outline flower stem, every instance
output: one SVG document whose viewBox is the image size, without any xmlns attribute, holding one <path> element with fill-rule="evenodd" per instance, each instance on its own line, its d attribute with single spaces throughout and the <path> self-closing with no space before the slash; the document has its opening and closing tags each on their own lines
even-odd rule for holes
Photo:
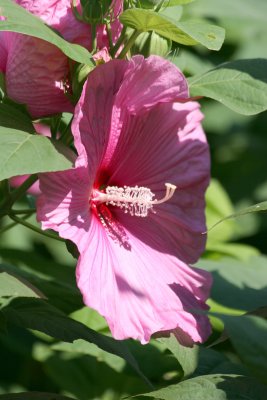
<svg viewBox="0 0 267 400">
<path fill-rule="evenodd" d="M 31 215 L 35 213 L 36 211 L 36 209 L 24 209 L 18 210 L 20 209 L 16 210 L 12 209 L 11 210 L 9 213 L 9 215 L 19 215 L 23 214 L 24 215 L 26 214 L 30 216 Z"/>
<path fill-rule="evenodd" d="M 2 204 L 4 205 L 6 202 L 6 197 L 9 198 L 10 196 L 10 190 L 9 183 L 8 179 L 6 179 L 0 182 L 0 186 L 2 197 L 2 201 L 0 203 L 0 209 L 2 208 Z"/>
<path fill-rule="evenodd" d="M 14 203 L 22 197 L 25 193 L 28 188 L 32 186 L 32 185 L 38 178 L 39 177 L 35 174 L 29 177 L 20 187 L 13 191 L 2 205 L 1 204 L 0 218 L 4 217 L 4 216 L 9 214 Z"/>
<path fill-rule="evenodd" d="M 111 26 L 109 21 L 107 21 L 106 24 L 106 28 L 108 36 L 109 44 L 110 53 L 113 54 L 113 44 L 112 35 Z"/>
<path fill-rule="evenodd" d="M 154 10 L 155 12 L 159 12 L 161 8 L 165 2 L 165 0 L 161 0 Z"/>
<path fill-rule="evenodd" d="M 59 241 L 64 242 L 65 242 L 65 239 L 63 239 L 51 233 L 44 231 L 30 223 L 26 222 L 24 219 L 16 217 L 15 215 L 9 214 L 9 217 L 14 221 L 17 223 L 22 225 L 42 235 Z"/>
<path fill-rule="evenodd" d="M 123 43 L 125 39 L 126 27 L 123 27 L 122 31 L 121 32 L 120 36 L 117 41 L 112 50 L 111 53 L 111 54 L 114 58 L 116 54 L 120 47 Z"/>
<path fill-rule="evenodd" d="M 0 230 L 0 235 L 16 226 L 17 224 L 17 222 L 13 222 L 11 223 L 10 223 L 5 226 L 1 229 Z M 21 218 L 24 220 L 27 219 L 32 215 L 28 214 L 30 215 L 27 215 Z"/>
<path fill-rule="evenodd" d="M 137 30 L 134 30 L 132 34 L 124 46 L 124 47 L 121 52 L 117 58 L 122 59 L 126 56 L 128 51 L 130 50 L 134 43 L 136 39 L 140 34 L 141 32 Z"/>
<path fill-rule="evenodd" d="M 61 135 L 59 141 L 68 146 L 72 144 L 73 140 L 73 134 L 72 136 L 71 126 L 73 118 L 71 118 L 71 119 Z"/>
<path fill-rule="evenodd" d="M 10 208 L 11 208 L 13 204 L 23 196 L 27 190 L 28 189 L 36 182 L 38 178 L 37 174 L 33 174 L 17 189 L 11 194 L 10 201 Z"/>
<path fill-rule="evenodd" d="M 97 44 L 96 29 L 96 24 L 92 24 L 91 27 L 91 39 L 92 53 L 96 52 L 97 48 Z"/>
</svg>

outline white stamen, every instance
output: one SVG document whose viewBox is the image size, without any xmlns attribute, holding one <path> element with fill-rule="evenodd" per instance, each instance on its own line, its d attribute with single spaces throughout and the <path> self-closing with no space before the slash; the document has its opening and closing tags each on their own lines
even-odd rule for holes
<svg viewBox="0 0 267 400">
<path fill-rule="evenodd" d="M 154 195 L 149 188 L 134 186 L 136 187 L 123 186 L 125 187 L 110 186 L 106 187 L 106 193 L 97 191 L 94 193 L 93 200 L 96 203 L 104 203 L 112 205 L 124 209 L 125 213 L 129 213 L 133 216 L 137 216 L 146 217 L 148 214 L 148 210 L 153 208 L 153 205 L 161 204 L 169 200 L 173 195 L 176 189 L 175 185 L 169 183 L 165 183 L 166 189 L 166 193 L 164 197 L 160 200 L 153 200 Z"/>
</svg>

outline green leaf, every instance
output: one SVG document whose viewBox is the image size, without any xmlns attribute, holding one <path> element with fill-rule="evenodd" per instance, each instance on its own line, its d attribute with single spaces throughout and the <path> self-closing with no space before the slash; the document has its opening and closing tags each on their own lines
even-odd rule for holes
<svg viewBox="0 0 267 400">
<path fill-rule="evenodd" d="M 266 305 L 267 301 L 267 256 L 254 256 L 245 261 L 242 262 L 232 258 L 223 258 L 218 261 L 204 260 L 199 261 L 196 265 L 197 267 L 202 268 L 212 273 L 213 279 L 213 284 L 211 292 L 211 298 L 220 304 L 226 307 L 247 311 L 252 311 L 255 309 Z"/>
<path fill-rule="evenodd" d="M 35 129 L 34 128 L 31 120 L 27 115 L 17 108 L 9 104 L 1 103 L 0 104 L 0 122 L 1 126 L 15 129 L 17 129 L 30 133 L 35 133 Z"/>
<path fill-rule="evenodd" d="M 166 18 L 177 21 L 181 19 L 183 11 L 183 7 L 179 5 L 175 6 L 174 6 L 163 8 L 162 10 L 158 13 L 164 17 L 168 17 Z"/>
<path fill-rule="evenodd" d="M 103 350 L 120 357 L 126 360 L 139 375 L 147 382 L 148 382 L 146 378 L 141 372 L 137 363 L 124 342 L 114 340 L 113 338 L 105 336 L 68 317 L 63 313 L 43 300 L 30 298 L 17 298 L 12 300 L 1 309 L 5 316 L 8 322 L 22 327 L 36 330 L 63 341 L 70 343 L 77 339 L 83 339 L 91 343 L 93 343 Z"/>
<path fill-rule="evenodd" d="M 255 316 L 247 315 L 239 317 L 225 316 L 220 316 L 224 323 L 226 330 L 230 337 L 232 343 L 241 359 L 248 367 L 252 369 L 255 374 L 267 384 L 267 321 L 262 318 Z"/>
<path fill-rule="evenodd" d="M 13 265 L 5 264 L 5 271 L 12 275 L 18 275 L 29 282 L 41 291 L 49 299 L 51 304 L 68 314 L 82 307 L 83 306 L 81 294 L 77 288 L 74 275 L 74 268 L 58 263 L 50 259 L 46 259 L 40 256 L 36 251 L 28 252 L 22 250 L 10 249 L 0 249 L 0 255 L 4 261 L 12 264 Z"/>
<path fill-rule="evenodd" d="M 175 24 L 180 29 L 194 39 L 197 43 L 201 44 L 211 50 L 220 50 L 225 38 L 225 30 L 218 26 L 208 24 L 204 22 L 192 21 L 182 21 Z"/>
<path fill-rule="evenodd" d="M 206 96 L 218 101 L 237 112 L 246 115 L 253 115 L 261 112 L 267 110 L 267 59 L 250 59 L 224 63 L 209 71 L 201 75 L 189 79 L 190 89 L 191 96 Z"/>
<path fill-rule="evenodd" d="M 29 35 L 46 41 L 51 43 L 57 47 L 68 57 L 80 63 L 94 65 L 90 53 L 83 47 L 76 44 L 72 44 L 64 40 L 61 36 L 51 29 L 40 19 L 36 17 L 20 6 L 9 0 L 1 0 L 1 4 L 0 11 L 1 15 L 6 17 L 6 19 L 2 21 L 0 19 L 0 31 L 11 31 Z"/>
<path fill-rule="evenodd" d="M 31 174 L 39 172 L 47 172 L 65 170 L 71 168 L 72 164 L 65 156 L 58 151 L 51 141 L 51 140 L 46 137 L 37 135 L 31 135 L 24 131 L 21 131 L 4 127 L 0 127 L 0 180 L 6 179 L 16 175 Z"/>
<path fill-rule="evenodd" d="M 258 203 L 252 206 L 248 207 L 245 208 L 235 213 L 229 215 L 223 218 L 218 221 L 212 226 L 209 229 L 209 231 L 215 227 L 222 222 L 230 219 L 234 219 L 241 216 L 252 213 L 257 212 L 263 211 L 267 211 L 267 201 L 263 201 L 265 202 Z"/>
<path fill-rule="evenodd" d="M 198 355 L 199 349 L 196 345 L 192 348 L 185 347 L 181 345 L 172 333 L 169 338 L 162 338 L 158 339 L 159 342 L 164 344 L 173 354 L 176 358 L 183 369 L 184 377 L 191 375 L 195 370 L 198 364 Z"/>
<path fill-rule="evenodd" d="M 232 257 L 237 259 L 241 261 L 245 261 L 249 260 L 249 258 L 260 255 L 260 253 L 258 249 L 248 245 L 237 243 L 232 243 L 208 242 L 206 247 L 205 258 L 211 258 L 215 256 L 224 257 Z"/>
<path fill-rule="evenodd" d="M 58 343 L 52 346 L 52 350 L 62 351 L 67 352 L 93 356 L 93 357 L 97 358 L 98 361 L 106 363 L 109 367 L 115 370 L 120 373 L 123 369 L 125 367 L 125 363 L 123 359 L 115 355 L 102 350 L 94 344 L 81 339 L 77 339 L 72 343 Z"/>
<path fill-rule="evenodd" d="M 176 385 L 172 385 L 153 392 L 143 394 L 138 396 L 146 396 L 164 400 L 233 400 L 243 399 L 250 400 L 266 400 L 267 396 L 267 387 L 258 383 L 256 380 L 246 376 L 227 374 L 220 375 L 220 374 L 201 376 L 183 381 Z"/>
<path fill-rule="evenodd" d="M 97 311 L 88 307 L 83 307 L 80 309 L 73 311 L 70 316 L 75 320 L 82 323 L 88 327 L 96 331 L 103 332 L 110 332 L 106 321 Z"/>
<path fill-rule="evenodd" d="M 149 57 L 151 55 L 158 55 L 162 57 L 166 57 L 169 52 L 171 48 L 171 41 L 167 39 L 162 37 L 153 31 L 151 32 L 144 32 L 139 35 L 131 49 L 131 55 L 137 54 L 141 54 L 145 57 Z"/>
<path fill-rule="evenodd" d="M 0 265 L 0 297 L 38 297 L 42 296 L 38 289 L 34 288 L 30 283 L 19 277 L 16 277 L 11 275 L 3 270 L 4 267 Z"/>
<path fill-rule="evenodd" d="M 120 21 L 126 26 L 141 32 L 153 31 L 164 37 L 184 45 L 194 45 L 199 43 L 211 50 L 219 50 L 224 40 L 225 31 L 219 27 L 200 22 L 175 22 L 155 12 L 149 10 L 135 9 L 128 9 L 120 15 Z"/>
<path fill-rule="evenodd" d="M 25 392 L 23 393 L 10 393 L 2 395 L 0 395 L 0 399 L 3 400 L 75 400 L 72 398 L 56 394 L 49 393 L 35 392 Z"/>
<path fill-rule="evenodd" d="M 210 348 L 200 347 L 199 355 L 198 364 L 196 371 L 194 372 L 194 376 L 198 376 L 212 374 L 227 374 L 248 375 L 248 370 L 244 366 L 239 363 L 235 363 L 235 359 L 232 363 L 223 352 L 216 351 Z M 222 325 L 224 324 L 220 321 Z"/>
</svg>

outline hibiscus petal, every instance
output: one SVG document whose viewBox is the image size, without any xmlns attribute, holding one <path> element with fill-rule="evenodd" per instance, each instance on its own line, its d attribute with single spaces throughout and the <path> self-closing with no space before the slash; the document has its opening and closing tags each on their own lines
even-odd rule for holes
<svg viewBox="0 0 267 400">
<path fill-rule="evenodd" d="M 0 32 L 0 72 L 5 72 L 7 59 L 7 53 L 5 37 L 6 36 L 4 32 Z M 0 19 L 1 21 L 1 16 Z"/>
<path fill-rule="evenodd" d="M 89 160 L 96 146 L 101 147 L 102 151 L 99 155 L 99 149 L 96 157 L 100 160 L 105 155 L 102 164 L 103 170 L 107 167 L 117 146 L 121 128 L 124 123 L 125 113 L 130 114 L 141 113 L 159 103 L 168 103 L 180 99 L 188 98 L 188 88 L 186 80 L 177 67 L 158 56 L 152 56 L 146 59 L 142 56 L 135 56 L 129 62 L 122 60 L 117 60 L 98 67 L 89 75 L 79 102 L 75 110 L 75 116 L 72 128 L 75 139 L 75 145 L 79 154 Z M 92 148 L 92 139 L 94 144 Z"/>
<path fill-rule="evenodd" d="M 128 64 L 125 60 L 114 60 L 111 62 L 99 66 L 89 74 L 87 81 L 85 85 L 80 99 L 75 109 L 74 119 L 72 125 L 72 130 L 74 137 L 75 146 L 82 160 L 81 163 L 84 163 L 83 158 L 92 167 L 98 168 L 104 155 L 109 140 L 110 130 L 115 122 L 111 121 L 112 115 L 112 110 L 116 94 L 119 88 Z M 76 166 L 81 162 L 78 160 Z"/>
<path fill-rule="evenodd" d="M 8 96 L 19 103 L 27 104 L 29 111 L 33 117 L 38 117 L 65 111 L 72 111 L 73 107 L 65 94 L 65 83 L 68 77 L 68 61 L 66 56 L 58 49 L 54 45 L 39 39 L 25 35 L 8 32 L 9 40 L 8 55 L 6 69 L 6 85 Z"/>
<path fill-rule="evenodd" d="M 153 249 L 126 231 L 124 232 L 128 237 L 128 247 L 124 246 L 112 239 L 97 217 L 93 216 L 91 221 L 90 228 L 86 235 L 87 239 L 80 248 L 81 254 L 77 269 L 77 282 L 87 305 L 95 309 L 106 318 L 114 337 L 118 339 L 134 338 L 139 340 L 143 343 L 147 343 L 153 333 L 160 331 L 169 331 L 178 328 L 191 338 L 191 342 L 203 342 L 210 333 L 210 327 L 206 315 L 201 315 L 198 311 L 208 309 L 204 302 L 207 298 L 211 282 L 210 274 L 189 267 L 173 256 L 161 253 Z"/>
<path fill-rule="evenodd" d="M 118 144 L 108 168 L 110 177 L 106 185 L 111 186 L 141 186 L 150 188 L 157 200 L 163 198 L 165 193 L 165 183 L 169 182 L 177 186 L 174 196 L 168 201 L 159 205 L 154 205 L 154 213 L 149 211 L 149 216 L 141 219 L 136 224 L 136 219 L 115 206 L 112 211 L 118 220 L 137 237 L 159 251 L 175 255 L 185 262 L 195 262 L 204 249 L 206 237 L 203 233 L 206 231 L 204 211 L 204 193 L 209 181 L 209 151 L 205 136 L 200 124 L 202 117 L 198 103 L 194 102 L 177 103 L 173 106 L 169 104 L 159 104 L 145 114 L 125 117 Z"/>
<path fill-rule="evenodd" d="M 132 114 L 143 112 L 147 109 L 159 103 L 166 103 L 181 99 L 182 100 L 187 99 L 189 95 L 187 82 L 184 76 L 178 68 L 173 64 L 159 56 L 151 56 L 146 59 L 142 55 L 138 55 L 133 57 L 130 61 L 121 86 L 116 98 L 116 107 L 121 108 L 126 107 L 128 112 Z"/>
<path fill-rule="evenodd" d="M 40 189 L 42 193 L 39 197 L 37 203 L 37 220 L 42 222 L 42 229 L 53 229 L 58 232 L 62 238 L 69 239 L 77 243 L 81 239 L 82 246 L 83 234 L 89 229 L 90 223 L 89 202 L 92 182 L 88 175 L 87 168 L 81 167 L 74 169 L 58 172 L 39 174 Z"/>
<path fill-rule="evenodd" d="M 60 32 L 65 39 L 73 43 L 77 43 L 88 48 L 91 46 L 91 36 L 89 24 L 85 24 L 77 20 L 74 15 L 71 6 L 71 1 L 67 0 L 28 0 L 16 0 L 17 3 L 31 13 L 40 18 L 47 24 Z"/>
</svg>

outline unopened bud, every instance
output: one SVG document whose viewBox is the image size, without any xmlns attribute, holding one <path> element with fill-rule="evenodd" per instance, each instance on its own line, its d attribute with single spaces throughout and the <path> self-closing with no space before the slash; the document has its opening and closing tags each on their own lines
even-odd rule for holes
<svg viewBox="0 0 267 400">
<path fill-rule="evenodd" d="M 103 24 L 108 17 L 112 7 L 112 0 L 81 0 L 81 13 L 79 13 L 75 4 L 75 0 L 72 0 L 73 4 L 73 10 L 76 17 L 80 20 L 87 23 L 92 25 Z"/>
<path fill-rule="evenodd" d="M 86 81 L 88 74 L 96 67 L 83 64 L 78 64 L 75 69 L 72 78 L 72 83 L 73 99 L 75 103 L 80 97 L 83 87 L 85 81 Z"/>
<path fill-rule="evenodd" d="M 137 54 L 141 54 L 145 57 L 149 57 L 151 55 L 158 55 L 162 57 L 166 57 L 171 49 L 171 40 L 162 37 L 153 31 L 154 32 L 145 32 L 139 35 L 139 36 L 136 40 L 134 45 L 131 49 L 131 55 Z"/>
</svg>

